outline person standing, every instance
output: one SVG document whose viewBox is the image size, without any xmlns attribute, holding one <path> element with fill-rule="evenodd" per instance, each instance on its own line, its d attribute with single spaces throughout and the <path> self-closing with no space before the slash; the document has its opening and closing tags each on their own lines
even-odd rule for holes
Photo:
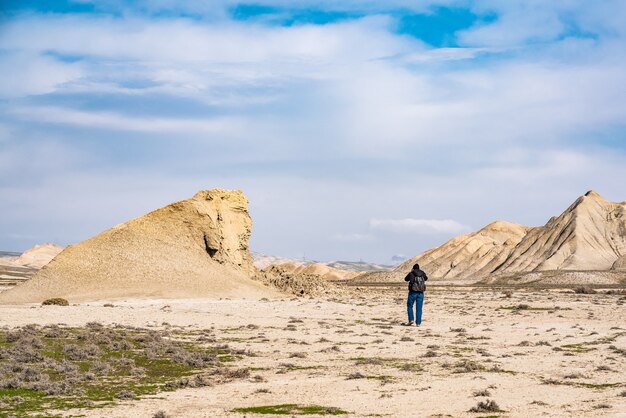
<svg viewBox="0 0 626 418">
<path fill-rule="evenodd" d="M 420 326 L 422 321 L 422 310 L 424 298 L 424 293 L 426 289 L 425 281 L 429 280 L 425 272 L 421 270 L 419 265 L 415 264 L 412 269 L 407 275 L 404 280 L 408 283 L 408 291 L 407 304 L 408 322 L 403 324 L 407 326 Z M 415 305 L 415 317 L 413 311 L 413 305 Z"/>
</svg>

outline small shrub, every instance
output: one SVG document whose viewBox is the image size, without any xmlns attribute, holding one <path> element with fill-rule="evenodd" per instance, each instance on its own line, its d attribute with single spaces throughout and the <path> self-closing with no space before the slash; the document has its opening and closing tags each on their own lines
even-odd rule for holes
<svg viewBox="0 0 626 418">
<path fill-rule="evenodd" d="M 505 297 L 507 298 L 511 298 L 513 294 L 513 291 L 511 290 L 506 290 L 502 292 L 504 296 Z"/>
<path fill-rule="evenodd" d="M 295 352 L 290 354 L 289 358 L 306 358 L 307 356 L 307 354 L 303 352 Z"/>
<path fill-rule="evenodd" d="M 361 358 L 356 361 L 357 366 L 358 365 L 380 365 L 378 366 L 384 365 L 384 363 L 381 359 L 375 358 Z"/>
<path fill-rule="evenodd" d="M 100 350 L 97 346 L 92 344 L 85 346 L 80 346 L 72 344 L 67 344 L 62 348 L 65 354 L 69 360 L 83 360 L 94 356 L 98 354 Z"/>
<path fill-rule="evenodd" d="M 475 361 L 465 359 L 460 361 L 455 364 L 455 373 L 468 373 L 485 370 L 485 367 Z"/>
<path fill-rule="evenodd" d="M 574 289 L 574 292 L 577 294 L 596 294 L 597 292 L 592 288 L 588 286 L 579 286 Z"/>
<path fill-rule="evenodd" d="M 139 377 L 144 376 L 146 372 L 145 368 L 141 367 L 134 367 L 130 369 L 130 375 L 133 376 Z"/>
<path fill-rule="evenodd" d="M 117 399 L 124 400 L 131 400 L 135 398 L 135 397 L 134 393 L 128 390 L 123 390 L 119 392 L 118 392 L 116 396 Z"/>
<path fill-rule="evenodd" d="M 215 380 L 220 383 L 224 383 L 232 381 L 236 379 L 242 379 L 250 377 L 250 370 L 247 368 L 236 369 L 222 368 L 217 368 L 211 372 L 211 375 L 214 376 Z"/>
<path fill-rule="evenodd" d="M 57 325 L 52 324 L 54 325 L 48 325 L 44 327 L 44 331 L 43 336 L 47 338 L 58 338 L 62 337 L 66 335 L 66 332 L 63 330 Z"/>
<path fill-rule="evenodd" d="M 486 412 L 503 412 L 495 401 L 488 399 L 487 400 L 478 402 L 478 404 L 470 409 L 469 412 L 479 413 Z"/>
<path fill-rule="evenodd" d="M 491 394 L 489 390 L 485 389 L 484 390 L 476 391 L 473 393 L 474 397 L 486 397 L 491 396 Z"/>
<path fill-rule="evenodd" d="M 103 375 L 108 374 L 111 369 L 110 365 L 108 363 L 98 360 L 97 360 L 93 362 L 90 370 L 94 373 Z"/>
<path fill-rule="evenodd" d="M 367 377 L 366 376 L 359 372 L 357 372 L 350 374 L 347 378 L 347 380 L 363 379 Z"/>
<path fill-rule="evenodd" d="M 42 305 L 48 305 L 65 306 L 69 306 L 69 302 L 66 299 L 62 298 L 49 298 L 51 299 L 47 299 L 42 302 Z"/>
<path fill-rule="evenodd" d="M 160 410 L 153 414 L 152 418 L 169 418 L 169 416 L 165 411 L 161 410 Z"/>
</svg>

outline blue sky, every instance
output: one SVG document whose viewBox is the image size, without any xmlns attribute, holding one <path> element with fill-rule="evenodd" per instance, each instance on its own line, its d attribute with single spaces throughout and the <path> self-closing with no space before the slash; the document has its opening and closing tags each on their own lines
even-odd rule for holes
<svg viewBox="0 0 626 418">
<path fill-rule="evenodd" d="M 241 189 L 248 195 L 254 223 L 252 250 L 295 258 L 388 261 L 395 255 L 413 256 L 456 235 L 479 228 L 496 219 L 538 226 L 563 210 L 578 196 L 592 188 L 614 202 L 626 200 L 626 25 L 626 5 L 623 1 L 531 0 L 320 1 L 208 2 L 157 0 L 135 2 L 82 0 L 78 1 L 3 1 L 0 20 L 0 250 L 23 250 L 39 242 L 73 243 L 174 200 L 187 198 L 200 189 L 217 187 Z"/>
</svg>

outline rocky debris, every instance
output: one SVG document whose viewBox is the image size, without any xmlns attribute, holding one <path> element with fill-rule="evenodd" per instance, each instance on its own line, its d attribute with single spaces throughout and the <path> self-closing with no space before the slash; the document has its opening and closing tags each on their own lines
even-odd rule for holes
<svg viewBox="0 0 626 418">
<path fill-rule="evenodd" d="M 251 279 L 256 272 L 249 251 L 248 242 L 253 226 L 247 209 L 248 201 L 241 191 L 213 190 L 199 192 L 192 198 L 174 203 L 112 228 L 78 244 L 69 246 L 42 269 L 30 280 L 0 294 L 0 303 L 40 302 L 51 297 L 62 297 L 72 300 L 90 300 L 110 298 L 145 297 L 179 298 L 227 296 L 243 298 L 276 295 L 276 292 Z"/>
<path fill-rule="evenodd" d="M 341 293 L 343 290 L 315 274 L 299 273 L 291 272 L 280 266 L 271 266 L 264 270 L 257 272 L 256 280 L 276 288 L 284 292 L 291 293 L 298 296 L 320 296 L 320 295 Z"/>
</svg>

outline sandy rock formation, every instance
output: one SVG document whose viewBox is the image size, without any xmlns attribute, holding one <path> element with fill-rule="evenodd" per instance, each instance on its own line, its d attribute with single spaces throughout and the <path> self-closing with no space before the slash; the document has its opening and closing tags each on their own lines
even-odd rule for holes
<svg viewBox="0 0 626 418">
<path fill-rule="evenodd" d="M 529 228 L 515 224 L 501 221 L 497 221 L 488 225 L 479 231 L 454 238 L 443 245 L 428 251 L 404 262 L 393 271 L 408 273 L 416 262 L 423 268 L 430 276 L 442 279 L 461 277 L 469 275 L 479 277 L 490 273 L 499 267 L 510 255 L 529 230 Z"/>
<path fill-rule="evenodd" d="M 38 302 L 51 297 L 64 297 L 69 301 L 135 297 L 201 297 L 205 296 L 256 297 L 275 295 L 274 291 L 249 278 L 255 273 L 248 247 L 252 226 L 247 207 L 248 201 L 241 191 L 214 190 L 200 191 L 191 199 L 176 202 L 110 229 L 90 239 L 68 247 L 30 280 L 0 295 L 0 303 Z"/>
<path fill-rule="evenodd" d="M 278 265 L 271 265 L 271 266 L 257 273 L 256 278 L 259 281 L 279 289 L 284 292 L 291 293 L 298 296 L 311 296 L 332 295 L 345 294 L 346 290 L 342 289 L 319 276 L 320 275 L 300 272 L 296 273 L 288 270 Z"/>
<path fill-rule="evenodd" d="M 497 271 L 504 273 L 555 270 L 609 270 L 619 257 L 626 254 L 626 203 L 616 203 L 608 202 L 597 193 L 590 191 L 578 199 L 564 212 L 560 216 L 553 218 L 543 227 L 532 229 L 517 246 L 508 259 Z"/>
</svg>

